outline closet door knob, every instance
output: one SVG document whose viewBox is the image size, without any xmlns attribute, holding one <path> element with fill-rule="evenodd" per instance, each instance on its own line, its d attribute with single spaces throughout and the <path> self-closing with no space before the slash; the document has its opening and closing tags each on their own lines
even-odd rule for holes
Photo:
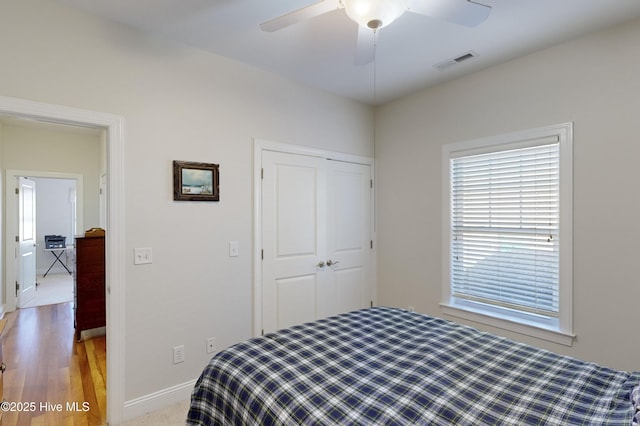
<svg viewBox="0 0 640 426">
<path fill-rule="evenodd" d="M 337 261 L 333 261 L 330 259 L 328 260 L 327 261 L 327 266 L 330 266 L 335 265 L 341 262 Z"/>
</svg>

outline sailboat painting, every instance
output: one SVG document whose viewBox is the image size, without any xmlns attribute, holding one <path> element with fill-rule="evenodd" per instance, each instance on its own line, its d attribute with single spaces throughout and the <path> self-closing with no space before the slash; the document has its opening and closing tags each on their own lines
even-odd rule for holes
<svg viewBox="0 0 640 426">
<path fill-rule="evenodd" d="M 187 162 L 181 161 L 173 161 L 174 181 L 174 200 L 201 201 L 219 201 L 219 165 L 210 163 Z"/>
</svg>

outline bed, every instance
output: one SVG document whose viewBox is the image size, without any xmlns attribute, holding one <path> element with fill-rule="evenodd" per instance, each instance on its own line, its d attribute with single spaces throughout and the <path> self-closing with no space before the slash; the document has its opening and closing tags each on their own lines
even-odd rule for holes
<svg viewBox="0 0 640 426">
<path fill-rule="evenodd" d="M 348 313 L 285 329 L 231 346 L 213 357 L 197 381 L 192 393 L 186 425 L 617 425 L 637 425 L 640 418 L 640 372 L 619 371 L 536 348 L 438 318 L 393 308 L 376 307 Z"/>
</svg>

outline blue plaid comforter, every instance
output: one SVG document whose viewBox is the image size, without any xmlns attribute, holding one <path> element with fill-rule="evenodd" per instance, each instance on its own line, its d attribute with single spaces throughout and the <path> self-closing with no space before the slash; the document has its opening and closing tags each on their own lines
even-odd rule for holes
<svg viewBox="0 0 640 426">
<path fill-rule="evenodd" d="M 440 319 L 396 309 L 380 307 L 357 311 L 286 329 L 237 344 L 217 354 L 204 370 L 193 390 L 187 425 L 539 425 L 631 425 L 635 407 L 631 396 L 640 381 L 640 372 L 630 373 L 614 370 L 529 346 Z"/>
</svg>

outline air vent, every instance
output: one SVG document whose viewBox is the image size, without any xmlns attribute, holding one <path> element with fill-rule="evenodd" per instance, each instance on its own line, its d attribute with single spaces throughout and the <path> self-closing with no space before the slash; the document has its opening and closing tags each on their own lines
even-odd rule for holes
<svg viewBox="0 0 640 426">
<path fill-rule="evenodd" d="M 471 52 L 467 53 L 454 59 L 455 62 L 459 63 L 475 57 L 476 56 L 472 53 Z"/>
<path fill-rule="evenodd" d="M 468 51 L 451 59 L 444 61 L 434 65 L 435 68 L 442 70 L 446 69 L 452 66 L 469 60 L 478 56 L 474 51 Z"/>
</svg>

